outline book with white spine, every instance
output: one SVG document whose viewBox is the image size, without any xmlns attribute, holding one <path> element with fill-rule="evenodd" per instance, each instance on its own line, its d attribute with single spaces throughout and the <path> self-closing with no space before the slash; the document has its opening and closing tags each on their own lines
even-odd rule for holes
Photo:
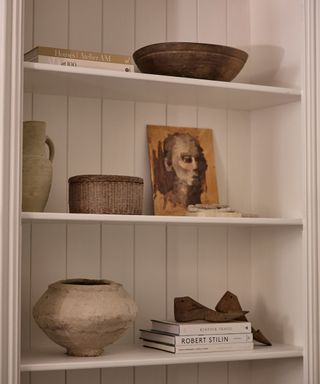
<svg viewBox="0 0 320 384">
<path fill-rule="evenodd" d="M 134 72 L 134 65 L 130 64 L 125 64 L 109 62 L 104 62 L 85 60 L 72 59 L 59 57 L 43 56 L 36 56 L 33 60 L 28 60 L 31 62 L 43 63 L 48 64 L 58 65 L 70 67 L 80 67 L 104 69 L 121 71 L 128 72 Z"/>
<path fill-rule="evenodd" d="M 216 334 L 247 333 L 251 333 L 251 323 L 249 322 L 238 321 L 217 323 L 200 321 L 196 321 L 185 323 L 181 323 L 173 321 L 157 320 L 151 320 L 152 326 L 152 330 L 179 335 L 203 335 Z"/>
<path fill-rule="evenodd" d="M 78 67 L 97 68 L 130 72 L 134 72 L 134 67 L 131 56 L 100 52 L 93 52 L 60 48 L 44 47 L 39 46 L 24 54 L 24 59 L 25 61 L 73 67 Z"/>
<path fill-rule="evenodd" d="M 141 329 L 140 334 L 141 339 L 151 341 L 174 345 L 194 346 L 205 345 L 217 344 L 238 343 L 242 343 L 253 342 L 253 337 L 252 333 L 239 333 L 223 334 L 195 335 L 189 335 L 181 336 L 163 333 L 151 330 L 147 330 Z"/>
<path fill-rule="evenodd" d="M 143 340 L 143 346 L 146 347 L 157 349 L 173 353 L 192 353 L 211 352 L 234 351 L 244 351 L 253 350 L 254 346 L 253 342 L 243 343 L 216 344 L 205 345 L 197 346 L 181 346 L 171 345 L 163 343 L 159 343 L 151 341 Z"/>
</svg>

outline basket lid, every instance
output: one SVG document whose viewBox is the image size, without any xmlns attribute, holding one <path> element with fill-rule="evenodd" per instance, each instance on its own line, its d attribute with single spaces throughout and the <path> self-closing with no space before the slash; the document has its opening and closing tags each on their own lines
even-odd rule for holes
<svg viewBox="0 0 320 384">
<path fill-rule="evenodd" d="M 101 175 L 78 175 L 70 177 L 68 180 L 69 183 L 79 183 L 98 182 L 129 182 L 134 183 L 143 184 L 143 178 L 131 176 L 115 175 L 103 175 L 99 174 Z"/>
</svg>

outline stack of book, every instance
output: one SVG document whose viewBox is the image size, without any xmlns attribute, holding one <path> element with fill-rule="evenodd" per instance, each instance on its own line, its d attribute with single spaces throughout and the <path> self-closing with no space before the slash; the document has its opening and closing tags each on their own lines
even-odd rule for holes
<svg viewBox="0 0 320 384">
<path fill-rule="evenodd" d="M 192 353 L 203 352 L 226 351 L 245 351 L 253 349 L 253 337 L 250 322 L 230 322 L 216 323 L 200 322 L 180 323 L 168 321 L 155 320 L 151 320 L 152 325 L 150 330 L 140 329 L 140 337 L 142 340 L 143 346 L 157 349 L 173 353 Z"/>
<path fill-rule="evenodd" d="M 101 52 L 94 52 L 78 50 L 59 48 L 38 46 L 24 54 L 24 61 L 52 64 L 73 67 L 81 67 L 98 68 L 130 72 L 134 72 L 134 67 L 131 56 Z"/>
</svg>

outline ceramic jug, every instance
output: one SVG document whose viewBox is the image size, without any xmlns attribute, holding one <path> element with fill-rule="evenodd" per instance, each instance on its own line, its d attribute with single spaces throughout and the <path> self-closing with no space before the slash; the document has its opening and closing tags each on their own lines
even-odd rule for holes
<svg viewBox="0 0 320 384">
<path fill-rule="evenodd" d="M 54 146 L 52 141 L 46 134 L 46 122 L 42 121 L 25 121 L 23 124 L 23 170 L 22 203 L 22 210 L 30 212 L 42 212 L 46 206 L 52 182 L 52 163 L 54 156 Z"/>
</svg>

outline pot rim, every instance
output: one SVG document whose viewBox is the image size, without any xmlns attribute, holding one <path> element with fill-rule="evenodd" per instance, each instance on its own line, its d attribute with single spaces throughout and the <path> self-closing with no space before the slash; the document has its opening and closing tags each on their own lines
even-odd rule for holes
<svg viewBox="0 0 320 384">
<path fill-rule="evenodd" d="M 93 290 L 112 290 L 117 289 L 123 285 L 118 283 L 111 280 L 103 279 L 98 279 L 76 278 L 66 279 L 57 281 L 53 283 L 47 287 L 55 289 L 74 290 L 80 290 L 84 291 Z"/>
</svg>

